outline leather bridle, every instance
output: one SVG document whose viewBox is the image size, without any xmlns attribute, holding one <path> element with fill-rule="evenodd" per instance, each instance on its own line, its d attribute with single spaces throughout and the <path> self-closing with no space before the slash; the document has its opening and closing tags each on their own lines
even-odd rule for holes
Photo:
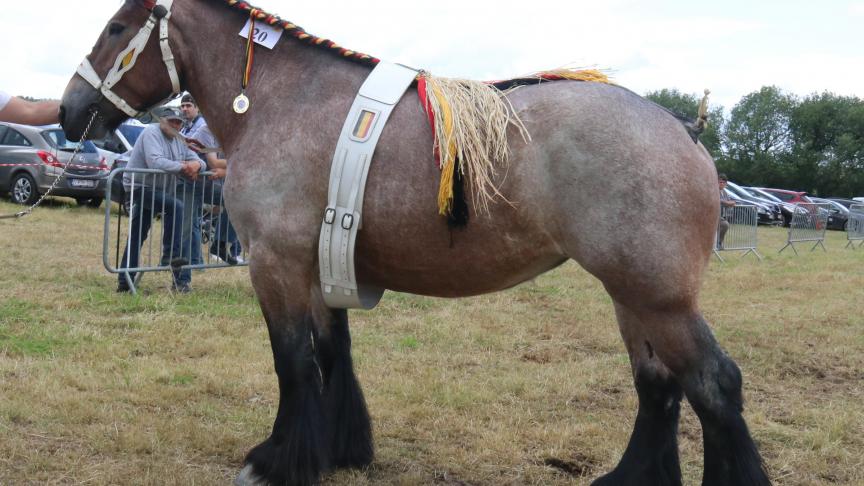
<svg viewBox="0 0 864 486">
<path fill-rule="evenodd" d="M 122 78 L 124 74 L 132 69 L 145 46 L 157 22 L 159 23 L 159 39 L 162 57 L 172 84 L 172 97 L 180 92 L 179 76 L 176 69 L 174 57 L 168 42 L 168 21 L 171 15 L 171 9 L 174 0 L 157 0 L 148 19 L 138 32 L 130 41 L 126 48 L 118 54 L 113 66 L 109 71 L 104 80 L 98 75 L 86 56 L 77 69 L 77 73 L 118 108 L 130 117 L 136 117 L 144 112 L 134 108 L 121 97 L 111 90 Z"/>
</svg>

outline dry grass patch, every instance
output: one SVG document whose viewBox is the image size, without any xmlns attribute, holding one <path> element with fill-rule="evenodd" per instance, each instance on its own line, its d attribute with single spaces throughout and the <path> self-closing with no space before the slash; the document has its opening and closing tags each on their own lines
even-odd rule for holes
<svg viewBox="0 0 864 486">
<path fill-rule="evenodd" d="M 194 294 L 171 296 L 168 275 L 145 275 L 141 297 L 114 294 L 115 279 L 101 267 L 101 212 L 57 201 L 24 220 L 0 222 L 0 484 L 227 484 L 240 468 L 245 453 L 269 434 L 278 399 L 266 330 L 244 268 L 193 273 Z M 626 354 L 619 337 L 610 300 L 598 282 L 576 265 L 568 264 L 510 291 L 467 299 L 447 300 L 388 293 L 376 311 L 350 313 L 356 367 L 373 416 L 377 457 L 368 470 L 339 472 L 324 479 L 327 484 L 444 484 L 449 485 L 584 484 L 615 465 L 627 443 L 636 407 Z M 712 262 L 702 300 L 703 309 L 722 344 L 738 362 L 745 376 L 746 415 L 776 485 L 864 485 L 864 320 L 859 307 L 864 295 L 864 251 L 843 250 L 844 234 L 829 232 L 828 254 L 799 247 L 802 255 L 776 254 L 786 239 L 784 230 L 759 228 L 760 246 L 765 262 L 724 253 L 727 263 Z M 686 484 L 698 484 L 701 474 L 701 432 L 695 415 L 685 406 L 681 426 L 682 467 Z M 18 209 L 0 202 L 0 214 Z"/>
</svg>

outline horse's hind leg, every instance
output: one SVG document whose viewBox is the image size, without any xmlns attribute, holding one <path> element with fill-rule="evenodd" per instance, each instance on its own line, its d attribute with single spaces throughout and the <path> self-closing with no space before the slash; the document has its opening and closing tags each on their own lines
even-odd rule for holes
<svg viewBox="0 0 864 486">
<path fill-rule="evenodd" d="M 738 366 L 717 344 L 703 317 L 697 313 L 688 319 L 693 329 L 692 340 L 702 351 L 692 360 L 685 361 L 673 355 L 667 358 L 684 390 L 689 402 L 698 416 L 703 430 L 704 458 L 703 485 L 771 485 L 764 469 L 761 458 L 743 417 L 742 377 Z"/>
<path fill-rule="evenodd" d="M 766 485 L 771 484 L 764 470 L 761 459 L 742 415 L 743 407 L 741 374 L 738 367 L 720 348 L 702 316 L 689 304 L 668 304 L 663 306 L 640 307 L 628 306 L 629 312 L 641 328 L 645 349 L 655 354 L 671 372 L 698 416 L 703 427 L 704 459 L 703 485 Z"/>
<path fill-rule="evenodd" d="M 681 478 L 677 440 L 680 405 L 682 390 L 668 369 L 660 360 L 642 333 L 638 317 L 624 306 L 616 304 L 616 312 L 620 329 L 630 357 L 635 386 L 639 401 L 638 410 L 631 438 L 622 458 L 614 470 L 594 482 L 593 486 L 634 485 L 681 485 Z"/>
</svg>

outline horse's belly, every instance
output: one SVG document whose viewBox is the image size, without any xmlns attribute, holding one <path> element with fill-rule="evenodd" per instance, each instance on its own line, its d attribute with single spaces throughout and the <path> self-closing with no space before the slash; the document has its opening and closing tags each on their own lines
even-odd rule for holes
<svg viewBox="0 0 864 486">
<path fill-rule="evenodd" d="M 454 297 L 475 295 L 505 289 L 530 279 L 563 263 L 566 259 L 556 250 L 555 245 L 540 238 L 530 238 L 526 235 L 488 234 L 487 238 L 480 237 L 481 231 L 453 230 L 451 234 L 445 226 L 440 234 L 424 239 L 423 235 L 372 240 L 360 238 L 356 255 L 358 281 L 392 290 L 431 296 Z"/>
</svg>

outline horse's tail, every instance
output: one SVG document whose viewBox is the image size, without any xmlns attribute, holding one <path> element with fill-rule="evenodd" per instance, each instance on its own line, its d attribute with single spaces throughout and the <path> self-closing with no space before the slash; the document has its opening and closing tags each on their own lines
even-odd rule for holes
<svg viewBox="0 0 864 486">
<path fill-rule="evenodd" d="M 673 111 L 665 107 L 658 105 L 673 116 L 684 126 L 694 143 L 698 143 L 698 138 L 704 131 L 708 124 L 708 96 L 711 90 L 705 89 L 703 97 L 699 104 L 697 115 L 695 119 L 689 117 Z"/>
</svg>

